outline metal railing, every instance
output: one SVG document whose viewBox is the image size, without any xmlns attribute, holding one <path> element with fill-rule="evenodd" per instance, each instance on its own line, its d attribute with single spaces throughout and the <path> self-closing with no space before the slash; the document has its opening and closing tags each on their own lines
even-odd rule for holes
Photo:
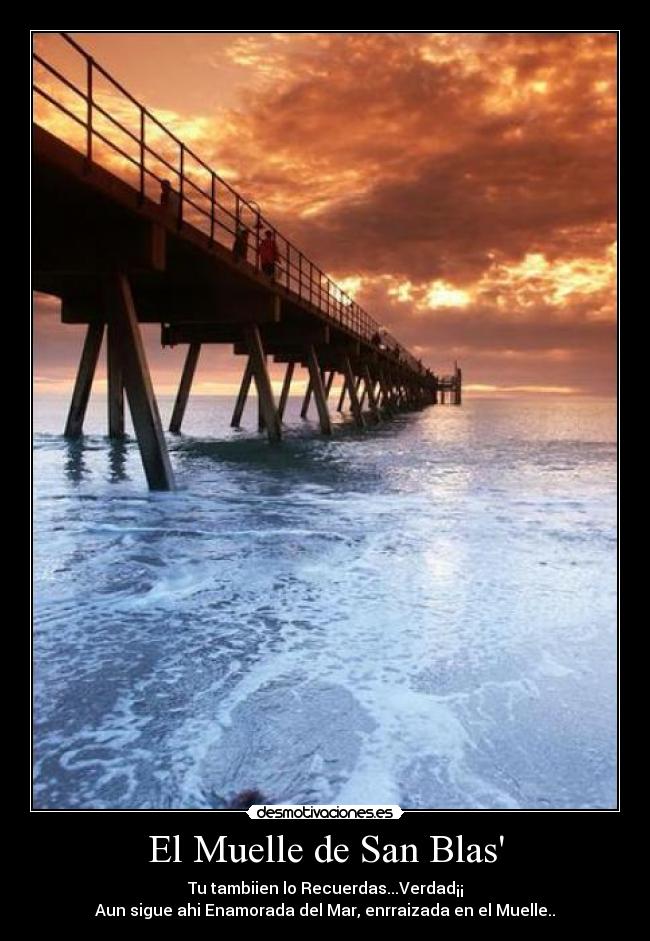
<svg viewBox="0 0 650 941">
<path fill-rule="evenodd" d="M 208 244 L 220 243 L 236 251 L 238 232 L 240 236 L 238 253 L 241 261 L 259 270 L 261 266 L 260 248 L 263 230 L 273 232 L 279 256 L 273 279 L 290 294 L 316 308 L 332 322 L 347 329 L 357 337 L 387 349 L 395 359 L 424 375 L 426 371 L 423 365 L 310 259 L 306 256 L 263 215 L 257 203 L 246 198 L 220 176 L 66 33 L 58 34 L 81 60 L 85 77 L 82 88 L 38 52 L 33 52 L 33 60 L 50 78 L 63 85 L 65 102 L 56 96 L 50 84 L 37 81 L 35 67 L 33 89 L 36 95 L 70 119 L 81 133 L 71 145 L 84 152 L 89 167 L 102 159 L 97 150 L 102 144 L 112 156 L 112 168 L 130 177 L 142 200 L 151 193 L 152 185 L 158 185 L 157 194 L 173 213 L 176 226 L 193 225 L 206 235 Z M 124 105 L 112 101 L 102 104 L 95 88 L 99 80 L 107 82 L 112 94 L 116 92 L 137 111 L 134 131 L 115 115 Z M 35 114 L 35 123 L 47 124 Z M 119 144 L 115 138 L 116 132 L 123 136 Z M 81 113 L 75 113 L 75 106 L 81 106 Z M 115 154 L 120 164 L 115 168 Z"/>
</svg>

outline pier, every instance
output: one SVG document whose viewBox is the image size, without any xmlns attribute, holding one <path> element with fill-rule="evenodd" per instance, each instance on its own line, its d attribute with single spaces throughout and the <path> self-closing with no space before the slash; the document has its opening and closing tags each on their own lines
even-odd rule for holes
<svg viewBox="0 0 650 941">
<path fill-rule="evenodd" d="M 297 366 L 307 369 L 309 379 L 300 415 L 316 410 L 321 434 L 332 435 L 330 392 L 337 376 L 344 380 L 336 410 L 349 409 L 359 429 L 389 419 L 398 411 L 419 409 L 436 404 L 462 404 L 462 374 L 457 365 L 449 376 L 437 376 L 404 347 L 268 220 L 257 205 L 228 184 L 66 33 L 59 38 L 76 62 L 74 81 L 53 58 L 34 52 L 33 203 L 33 290 L 61 298 L 62 323 L 87 326 L 65 431 L 66 437 L 80 437 L 102 343 L 106 346 L 108 370 L 108 434 L 116 439 L 123 436 L 126 397 L 150 489 L 173 490 L 174 478 L 139 325 L 160 324 L 162 346 L 184 346 L 187 351 L 169 429 L 174 435 L 180 432 L 202 346 L 215 343 L 229 345 L 244 364 L 231 424 L 238 427 L 253 382 L 258 395 L 258 427 L 272 442 L 281 440 L 285 410 Z M 265 231 L 272 231 L 278 257 L 271 273 L 263 270 L 261 248 Z M 276 402 L 268 368 L 269 358 L 285 367 L 281 396 Z M 47 129 L 53 115 L 64 116 L 70 131 L 65 138 Z M 132 116 L 127 124 L 123 116 L 127 102 Z"/>
</svg>

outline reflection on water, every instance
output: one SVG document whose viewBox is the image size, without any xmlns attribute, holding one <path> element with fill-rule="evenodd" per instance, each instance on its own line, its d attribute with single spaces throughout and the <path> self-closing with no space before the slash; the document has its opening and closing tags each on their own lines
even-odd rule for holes
<svg viewBox="0 0 650 941">
<path fill-rule="evenodd" d="M 65 467 L 66 474 L 72 483 L 79 483 L 88 473 L 88 468 L 84 460 L 85 445 L 82 438 L 76 439 L 65 439 L 64 444 L 66 454 Z"/>
<path fill-rule="evenodd" d="M 108 439 L 108 453 L 110 473 L 110 480 L 113 482 L 120 482 L 128 479 L 128 475 L 126 470 L 127 452 L 127 444 L 124 438 Z"/>
<path fill-rule="evenodd" d="M 148 494 L 134 439 L 111 442 L 105 437 L 103 402 L 94 403 L 85 438 L 67 443 L 58 435 L 66 413 L 64 401 L 45 396 L 37 401 L 35 452 L 35 713 L 36 805 L 42 807 L 222 807 L 238 790 L 258 788 L 270 801 L 394 801 L 412 807 L 610 807 L 615 804 L 616 706 L 614 406 L 605 401 L 481 401 L 401 417 L 362 434 L 347 420 L 326 440 L 298 418 L 299 399 L 290 403 L 288 434 L 279 448 L 256 435 L 253 409 L 243 432 L 228 429 L 232 401 L 196 398 L 189 406 L 184 435 L 169 439 L 179 490 L 172 494 Z"/>
</svg>

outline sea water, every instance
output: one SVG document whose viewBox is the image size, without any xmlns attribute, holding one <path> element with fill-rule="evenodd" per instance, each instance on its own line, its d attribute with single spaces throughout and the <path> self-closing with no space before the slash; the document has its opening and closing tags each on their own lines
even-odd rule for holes
<svg viewBox="0 0 650 941">
<path fill-rule="evenodd" d="M 233 399 L 197 396 L 190 400 L 182 437 L 168 437 L 178 488 L 174 493 L 148 493 L 135 441 L 111 442 L 105 437 L 105 403 L 92 400 L 83 439 L 69 443 L 61 437 L 67 402 L 55 394 L 35 397 L 34 506 L 34 804 L 40 808 L 222 808 L 240 790 L 258 789 L 269 803 L 394 803 L 413 808 L 610 808 L 616 805 L 617 686 L 616 571 L 616 413 L 613 401 L 587 398 L 467 399 L 462 407 L 432 407 L 359 431 L 347 417 L 336 422 L 331 440 L 321 436 L 314 421 L 299 420 L 299 400 L 290 400 L 284 442 L 273 446 L 257 433 L 253 402 L 240 432 L 228 428 Z M 173 400 L 161 398 L 162 420 L 167 421 Z"/>
</svg>

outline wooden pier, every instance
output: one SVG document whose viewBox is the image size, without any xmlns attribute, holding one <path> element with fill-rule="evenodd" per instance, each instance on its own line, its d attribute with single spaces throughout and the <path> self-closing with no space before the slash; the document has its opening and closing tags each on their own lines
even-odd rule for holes
<svg viewBox="0 0 650 941">
<path fill-rule="evenodd" d="M 126 396 L 150 489 L 172 490 L 174 479 L 140 331 L 140 323 L 160 323 L 162 345 L 188 347 L 169 430 L 179 434 L 203 344 L 228 344 L 243 361 L 243 375 L 231 422 L 238 427 L 252 382 L 259 400 L 259 427 L 272 442 L 281 439 L 283 419 L 296 365 L 307 368 L 309 381 L 301 412 L 304 418 L 313 402 L 322 434 L 332 434 L 329 397 L 336 375 L 344 380 L 337 411 L 347 404 L 359 428 L 381 421 L 400 411 L 437 404 L 461 404 L 462 377 L 457 365 L 452 376 L 437 377 L 340 289 L 326 274 L 274 228 L 257 206 L 227 184 L 65 33 L 60 38 L 81 59 L 86 79 L 80 88 L 54 63 L 34 53 L 34 89 L 44 120 L 35 113 L 33 153 L 33 290 L 60 297 L 63 323 L 88 326 L 65 431 L 71 437 L 82 435 L 85 412 L 102 343 L 106 339 L 108 370 L 108 430 L 111 438 L 124 435 L 124 400 Z M 98 76 L 134 107 L 138 117 L 135 127 L 128 127 L 96 100 L 93 89 Z M 47 112 L 62 112 L 80 134 L 71 143 L 45 129 Z M 272 231 L 279 259 L 272 273 L 262 271 L 260 246 L 266 230 Z M 286 367 L 280 400 L 275 401 L 268 368 L 269 357 Z M 109 131 L 110 126 L 119 130 L 120 144 Z M 107 169 L 106 153 L 114 155 Z"/>
</svg>

